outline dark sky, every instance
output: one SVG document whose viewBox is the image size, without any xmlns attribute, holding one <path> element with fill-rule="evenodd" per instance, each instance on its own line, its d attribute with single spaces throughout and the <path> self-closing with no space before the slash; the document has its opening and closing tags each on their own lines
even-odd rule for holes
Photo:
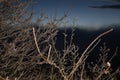
<svg viewBox="0 0 120 80">
<path fill-rule="evenodd" d="M 63 15 L 63 14 L 65 14 L 63 13 L 68 11 L 68 15 L 69 23 L 71 23 L 75 17 L 76 18 L 79 19 L 76 22 L 77 25 L 82 25 L 87 27 L 85 28 L 89 28 L 93 27 L 97 29 L 98 28 L 99 28 L 104 25 L 113 24 L 119 24 L 120 22 L 120 0 L 33 0 L 33 2 L 36 2 L 32 4 L 30 8 L 34 11 L 39 13 L 39 12 L 43 11 L 44 12 L 50 17 L 55 15 L 56 12 L 58 17 L 59 17 Z M 39 16 L 37 15 L 33 18 L 37 18 Z"/>
</svg>

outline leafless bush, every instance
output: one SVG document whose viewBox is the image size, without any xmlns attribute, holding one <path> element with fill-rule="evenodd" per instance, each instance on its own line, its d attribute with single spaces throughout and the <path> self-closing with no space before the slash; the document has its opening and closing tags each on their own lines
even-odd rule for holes
<svg viewBox="0 0 120 80">
<path fill-rule="evenodd" d="M 32 14 L 33 13 L 28 14 L 25 10 L 27 4 L 28 6 L 29 2 L 21 3 L 20 0 L 5 0 L 0 2 L 0 54 L 0 75 L 5 78 L 7 79 L 16 80 L 83 80 L 83 79 L 87 80 L 91 80 L 95 79 L 100 80 L 113 79 L 117 78 L 116 75 L 119 75 L 120 70 L 118 69 L 115 71 L 111 71 L 111 59 L 108 59 L 106 54 L 108 51 L 105 46 L 100 48 L 101 53 L 102 51 L 102 56 L 100 56 L 100 57 L 97 64 L 89 64 L 89 68 L 85 67 L 86 65 L 86 60 L 89 55 L 89 54 L 100 41 L 102 36 L 106 35 L 107 34 L 113 30 L 111 29 L 101 34 L 93 40 L 90 44 L 84 51 L 82 54 L 79 51 L 79 47 L 78 47 L 73 43 L 74 29 L 74 27 L 72 31 L 71 38 L 69 44 L 67 42 L 67 35 L 65 31 L 64 36 L 64 49 L 61 51 L 57 50 L 56 45 L 56 36 L 58 31 L 57 26 L 63 21 L 66 16 L 66 14 L 62 17 L 58 19 L 54 19 L 50 21 L 46 22 L 46 24 L 41 24 L 41 18 L 47 18 L 42 16 L 41 14 L 42 17 L 36 21 L 37 22 L 35 23 L 40 25 L 35 25 L 31 24 Z M 87 69 L 89 69 L 92 76 L 88 74 L 87 73 Z M 30 16 L 26 17 L 26 14 Z"/>
</svg>

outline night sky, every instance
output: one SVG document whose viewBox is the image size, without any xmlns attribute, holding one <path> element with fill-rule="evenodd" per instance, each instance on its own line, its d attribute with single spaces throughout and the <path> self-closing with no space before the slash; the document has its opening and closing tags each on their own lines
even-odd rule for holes
<svg viewBox="0 0 120 80">
<path fill-rule="evenodd" d="M 56 12 L 57 13 L 57 17 L 61 17 L 65 12 L 68 12 L 68 18 L 70 24 L 74 19 L 75 18 L 77 18 L 76 24 L 80 27 L 81 25 L 85 27 L 86 28 L 90 28 L 92 27 L 98 29 L 96 28 L 100 28 L 105 25 L 118 24 L 120 23 L 120 0 L 33 0 L 34 3 L 30 6 L 30 10 L 38 13 L 44 12 L 46 14 L 50 17 L 55 16 Z M 38 18 L 39 15 L 37 13 L 34 17 L 34 19 Z"/>
</svg>

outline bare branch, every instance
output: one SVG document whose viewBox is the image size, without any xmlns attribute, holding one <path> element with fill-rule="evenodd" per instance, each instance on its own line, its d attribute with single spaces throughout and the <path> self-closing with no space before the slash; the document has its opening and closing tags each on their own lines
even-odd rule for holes
<svg viewBox="0 0 120 80">
<path fill-rule="evenodd" d="M 74 74 L 77 69 L 81 63 L 83 58 L 84 58 L 84 56 L 86 53 L 92 46 L 95 42 L 103 36 L 111 32 L 112 31 L 114 30 L 112 29 L 109 30 L 101 34 L 94 39 L 90 44 L 84 51 L 82 54 L 82 56 L 81 56 L 76 64 L 75 68 L 74 68 L 68 76 L 69 77 L 73 74 Z"/>
</svg>

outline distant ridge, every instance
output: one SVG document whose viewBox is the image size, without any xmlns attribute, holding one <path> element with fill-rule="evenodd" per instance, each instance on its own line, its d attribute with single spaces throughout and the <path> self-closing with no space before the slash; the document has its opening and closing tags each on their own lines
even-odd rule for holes
<svg viewBox="0 0 120 80">
<path fill-rule="evenodd" d="M 105 25 L 97 27 L 87 26 L 88 27 L 81 25 L 77 26 L 79 25 L 75 26 L 76 29 L 79 29 L 85 31 L 93 31 L 91 32 L 96 31 L 105 30 L 113 28 L 115 30 L 120 30 L 120 24 L 113 24 L 109 25 Z M 70 29 L 71 27 L 72 26 L 67 26 L 66 29 Z M 58 29 L 64 29 L 64 27 L 58 27 Z"/>
</svg>

